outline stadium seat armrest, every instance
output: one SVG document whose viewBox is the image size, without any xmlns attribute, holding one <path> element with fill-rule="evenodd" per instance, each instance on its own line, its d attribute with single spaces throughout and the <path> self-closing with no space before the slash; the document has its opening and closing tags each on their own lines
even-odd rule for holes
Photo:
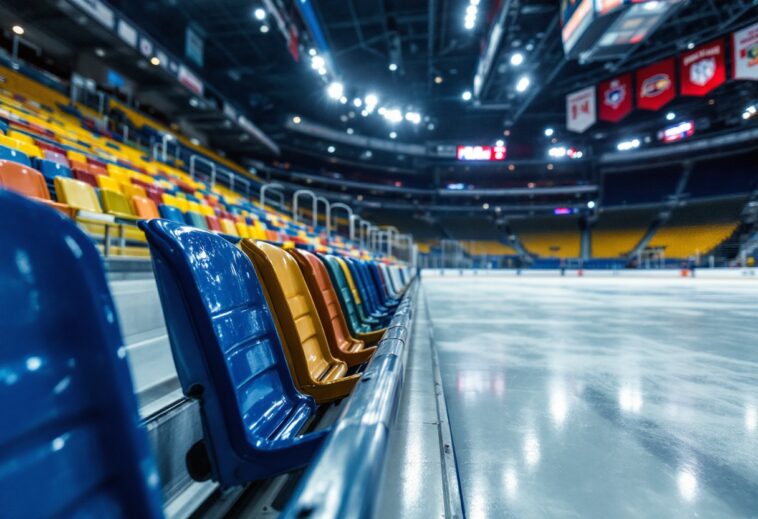
<svg viewBox="0 0 758 519">
<path fill-rule="evenodd" d="M 363 341 L 368 345 L 375 345 L 381 340 L 387 329 L 385 328 L 371 332 L 362 334 L 357 334 L 356 338 Z"/>
</svg>

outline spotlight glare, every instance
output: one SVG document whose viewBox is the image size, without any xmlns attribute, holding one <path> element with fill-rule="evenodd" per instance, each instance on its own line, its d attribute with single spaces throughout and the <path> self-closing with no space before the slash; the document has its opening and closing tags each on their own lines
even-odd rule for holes
<svg viewBox="0 0 758 519">
<path fill-rule="evenodd" d="M 544 134 L 546 137 L 550 137 L 554 135 L 554 129 L 552 128 L 546 128 L 544 132 Z"/>
<path fill-rule="evenodd" d="M 25 32 L 24 28 L 22 26 L 18 25 L 14 25 L 12 28 L 12 30 L 15 34 L 19 35 L 23 35 Z"/>
<path fill-rule="evenodd" d="M 519 52 L 515 52 L 511 57 L 510 61 L 511 65 L 516 66 L 520 66 L 524 61 L 524 55 Z"/>
<path fill-rule="evenodd" d="M 531 82 L 528 76 L 521 76 L 518 81 L 516 85 L 516 90 L 520 93 L 522 93 L 526 91 L 529 87 Z"/>
<path fill-rule="evenodd" d="M 393 72 L 398 70 L 398 65 L 395 63 L 390 63 L 388 69 Z"/>
<path fill-rule="evenodd" d="M 261 20 L 265 19 L 266 15 L 266 11 L 262 8 L 258 8 L 254 10 L 254 15 L 257 20 Z"/>
<path fill-rule="evenodd" d="M 327 89 L 327 93 L 329 97 L 335 100 L 339 100 L 343 96 L 344 88 L 342 84 L 338 82 L 334 82 L 329 85 Z"/>
<path fill-rule="evenodd" d="M 666 118 L 669 122 L 670 121 L 674 120 L 676 116 L 675 113 L 671 112 L 669 112 L 668 114 L 667 112 Z"/>
<path fill-rule="evenodd" d="M 462 93 L 462 99 L 465 101 L 469 101 L 472 99 L 472 95 L 471 91 L 468 91 L 468 90 Z"/>
</svg>

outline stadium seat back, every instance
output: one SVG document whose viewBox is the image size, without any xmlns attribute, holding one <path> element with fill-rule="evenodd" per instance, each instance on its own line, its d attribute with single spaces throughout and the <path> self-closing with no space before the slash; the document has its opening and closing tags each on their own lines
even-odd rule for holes
<svg viewBox="0 0 758 519">
<path fill-rule="evenodd" d="M 332 355 L 314 303 L 298 265 L 294 258 L 281 248 L 265 242 L 255 242 L 248 239 L 241 242 L 241 248 L 253 261 L 271 303 L 275 321 L 280 332 L 296 382 L 302 391 L 315 397 L 317 402 L 323 402 L 346 396 L 352 388 L 352 384 L 347 384 L 330 391 L 315 386 L 325 385 L 346 379 L 347 367 L 346 363 L 337 359 Z"/>
<path fill-rule="evenodd" d="M 160 218 L 161 217 L 159 212 L 153 201 L 148 198 L 139 196 L 133 196 L 131 199 L 133 211 L 139 218 L 146 219 Z"/>
<path fill-rule="evenodd" d="M 344 315 L 353 334 L 363 333 L 369 331 L 369 328 L 361 321 L 355 301 L 353 293 L 348 284 L 340 265 L 335 257 L 331 256 L 320 256 L 327 270 L 343 309 Z"/>
<path fill-rule="evenodd" d="M 60 163 L 47 160 L 39 161 L 40 171 L 45 178 L 52 181 L 55 177 L 60 176 L 68 178 L 72 178 L 71 170 L 66 166 Z"/>
<path fill-rule="evenodd" d="M 205 230 L 209 230 L 208 224 L 205 217 L 198 213 L 192 212 L 186 212 L 185 215 L 185 219 L 188 224 L 193 226 L 199 229 Z"/>
<path fill-rule="evenodd" d="M 125 217 L 132 217 L 136 216 L 128 199 L 120 192 L 103 188 L 100 192 L 102 200 L 102 205 L 105 212 L 113 215 Z"/>
<path fill-rule="evenodd" d="M 186 223 L 184 216 L 181 211 L 177 208 L 169 205 L 162 204 L 158 206 L 159 213 L 162 218 L 175 222 L 183 224 Z"/>
<path fill-rule="evenodd" d="M 17 150 L 10 147 L 4 145 L 0 145 L 0 160 L 5 160 L 14 162 L 22 164 L 27 166 L 31 166 L 31 161 L 29 157 L 25 154 Z"/>
<path fill-rule="evenodd" d="M 178 376 L 185 394 L 200 400 L 205 436 L 204 443 L 211 462 L 213 477 L 226 486 L 268 477 L 306 464 L 320 444 L 324 433 L 298 436 L 300 430 L 315 411 L 313 399 L 300 394 L 295 388 L 271 313 L 252 263 L 242 252 L 220 236 L 165 220 L 153 220 L 140 223 L 147 236 Z M 289 444 L 290 449 L 282 448 L 281 443 Z"/>
<path fill-rule="evenodd" d="M 3 337 L 0 352 L 4 383 L 0 385 L 0 446 L 0 500 L 6 517 L 162 517 L 157 469 L 150 455 L 146 433 L 141 424 L 115 308 L 107 284 L 101 259 L 91 240 L 73 222 L 57 213 L 8 192 L 0 192 L 0 244 L 0 320 Z"/>
<path fill-rule="evenodd" d="M 55 178 L 55 189 L 59 200 L 76 209 L 97 213 L 102 213 L 102 207 L 98 199 L 97 194 L 92 186 L 79 180 L 61 177 Z"/>
<path fill-rule="evenodd" d="M 97 175 L 96 181 L 97 185 L 100 189 L 106 189 L 117 192 L 121 192 L 121 187 L 117 180 L 109 176 L 105 175 Z"/>
<path fill-rule="evenodd" d="M 48 200 L 51 198 L 43 175 L 39 172 L 31 168 L 18 163 L 0 160 L 0 187 L 14 191 L 27 196 Z"/>
</svg>

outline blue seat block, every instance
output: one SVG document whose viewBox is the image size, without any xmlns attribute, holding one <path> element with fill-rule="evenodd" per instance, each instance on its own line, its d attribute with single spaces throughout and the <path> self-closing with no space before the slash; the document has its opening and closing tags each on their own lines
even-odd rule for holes
<svg viewBox="0 0 758 519">
<path fill-rule="evenodd" d="M 21 152 L 11 148 L 4 146 L 0 145 L 0 160 L 6 160 L 22 164 L 31 167 L 31 161 L 29 157 L 25 154 Z"/>
<path fill-rule="evenodd" d="M 102 261 L 92 241 L 73 222 L 60 213 L 12 193 L 0 190 L 0 297 L 0 410 L 0 515 L 4 517 L 121 517 L 162 518 L 159 480 L 144 428 L 141 424 L 115 308 L 106 281 Z"/>
<path fill-rule="evenodd" d="M 271 313 L 252 263 L 241 251 L 218 235 L 166 220 L 158 219 L 139 223 L 147 237 L 178 375 L 185 395 L 199 400 L 204 432 L 203 445 L 211 465 L 211 476 L 225 487 L 270 477 L 305 466 L 319 449 L 329 430 L 300 434 L 301 430 L 315 412 L 316 406 L 312 398 L 300 393 L 294 385 Z"/>
</svg>

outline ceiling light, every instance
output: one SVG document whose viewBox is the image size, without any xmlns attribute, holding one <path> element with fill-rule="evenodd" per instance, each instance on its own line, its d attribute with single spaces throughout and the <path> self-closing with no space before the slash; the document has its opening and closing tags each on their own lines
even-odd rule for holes
<svg viewBox="0 0 758 519">
<path fill-rule="evenodd" d="M 327 149 L 328 153 L 333 154 L 336 150 L 337 149 L 333 146 L 329 146 Z"/>
<path fill-rule="evenodd" d="M 676 116 L 675 113 L 671 112 L 668 112 L 666 116 L 666 120 L 670 121 L 674 120 Z"/>
<path fill-rule="evenodd" d="M 482 207 L 484 210 L 488 210 L 490 207 L 491 206 L 487 203 L 484 203 L 482 206 Z"/>
<path fill-rule="evenodd" d="M 365 98 L 365 103 L 367 107 L 376 106 L 378 103 L 378 97 L 374 94 L 368 94 Z"/>
<path fill-rule="evenodd" d="M 516 66 L 520 66 L 524 61 L 524 56 L 521 52 L 516 52 L 511 56 L 510 61 L 511 65 Z"/>
<path fill-rule="evenodd" d="M 98 48 L 95 49 L 95 54 L 99 57 L 101 58 L 105 56 L 106 55 L 106 51 L 103 49 L 98 47 Z"/>
<path fill-rule="evenodd" d="M 254 15 L 257 20 L 261 20 L 265 19 L 266 15 L 266 11 L 262 8 L 258 8 L 254 10 Z"/>
<path fill-rule="evenodd" d="M 343 97 L 344 88 L 342 84 L 338 82 L 332 82 L 327 88 L 327 93 L 330 98 L 337 100 Z"/>
<path fill-rule="evenodd" d="M 397 123 L 402 122 L 403 118 L 403 114 L 400 110 L 395 108 L 396 109 L 386 109 L 383 115 L 389 122 L 394 124 Z"/>
<path fill-rule="evenodd" d="M 316 49 L 312 48 L 308 50 L 310 56 L 316 56 L 317 53 Z"/>
<path fill-rule="evenodd" d="M 361 111 L 361 114 L 363 117 L 367 117 L 369 115 L 369 111 L 365 109 Z"/>
<path fill-rule="evenodd" d="M 18 25 L 14 25 L 12 28 L 12 30 L 15 34 L 19 35 L 23 35 L 25 31 L 24 31 L 23 27 L 22 27 Z"/>
<path fill-rule="evenodd" d="M 544 134 L 546 137 L 550 137 L 554 135 L 554 129 L 552 128 L 547 128 L 544 130 Z"/>
<path fill-rule="evenodd" d="M 567 153 L 567 149 L 565 147 L 561 146 L 556 146 L 558 147 L 553 147 L 549 148 L 548 153 L 550 157 L 557 158 L 561 158 L 565 157 Z"/>
<path fill-rule="evenodd" d="M 689 42 L 687 45 L 687 49 L 691 50 L 694 49 L 695 45 L 694 42 Z"/>
<path fill-rule="evenodd" d="M 590 201 L 586 203 L 588 204 L 587 205 L 588 209 L 594 209 L 596 207 L 596 203 L 594 201 Z"/>
<path fill-rule="evenodd" d="M 496 142 L 496 146 L 498 147 L 502 147 L 505 146 L 505 142 L 502 140 L 497 140 Z"/>
<path fill-rule="evenodd" d="M 264 34 L 268 33 L 270 29 L 268 25 L 262 25 L 260 28 L 261 33 L 265 33 Z"/>
<path fill-rule="evenodd" d="M 442 76 L 437 76 L 434 78 L 434 82 L 437 84 L 439 84 L 443 83 L 444 80 Z"/>
<path fill-rule="evenodd" d="M 319 69 L 318 70 L 319 75 L 323 76 L 327 74 L 327 71 L 325 67 L 323 67 Z"/>
<path fill-rule="evenodd" d="M 516 90 L 521 93 L 525 92 L 529 87 L 530 85 L 530 80 L 528 76 L 521 76 L 518 81 L 516 85 Z"/>
<path fill-rule="evenodd" d="M 393 72 L 398 70 L 398 65 L 395 63 L 390 63 L 388 69 Z"/>
<path fill-rule="evenodd" d="M 396 139 L 397 137 L 397 133 L 393 131 L 389 135 L 390 139 Z"/>
<path fill-rule="evenodd" d="M 405 114 L 405 119 L 410 122 L 414 124 L 420 124 L 422 118 L 420 114 L 415 112 L 409 112 Z"/>
<path fill-rule="evenodd" d="M 618 151 L 627 151 L 638 148 L 640 147 L 641 143 L 640 139 L 635 138 L 635 139 L 620 142 L 617 146 Z"/>
<path fill-rule="evenodd" d="M 160 65 L 161 61 L 160 60 L 157 56 L 153 56 L 150 60 L 150 62 L 153 66 L 157 66 Z"/>
<path fill-rule="evenodd" d="M 353 135 L 354 133 L 354 132 L 353 128 L 347 128 L 346 133 L 349 135 Z"/>
<path fill-rule="evenodd" d="M 359 98 L 355 98 L 353 101 L 353 105 L 357 108 L 361 107 L 363 103 L 363 101 Z"/>
<path fill-rule="evenodd" d="M 300 124 L 302 121 L 301 117 L 299 116 L 294 116 L 292 120 L 294 124 Z"/>
<path fill-rule="evenodd" d="M 462 99 L 465 101 L 470 101 L 472 98 L 472 92 L 467 90 L 462 93 Z"/>
<path fill-rule="evenodd" d="M 198 146 L 200 145 L 200 141 L 196 138 L 191 138 L 190 141 L 193 145 Z"/>
<path fill-rule="evenodd" d="M 312 68 L 316 70 L 320 69 L 325 67 L 325 62 L 324 58 L 316 54 L 312 56 L 311 63 Z"/>
<path fill-rule="evenodd" d="M 341 104 L 347 104 L 348 100 L 348 99 L 345 95 L 341 96 L 339 100 Z"/>
</svg>

